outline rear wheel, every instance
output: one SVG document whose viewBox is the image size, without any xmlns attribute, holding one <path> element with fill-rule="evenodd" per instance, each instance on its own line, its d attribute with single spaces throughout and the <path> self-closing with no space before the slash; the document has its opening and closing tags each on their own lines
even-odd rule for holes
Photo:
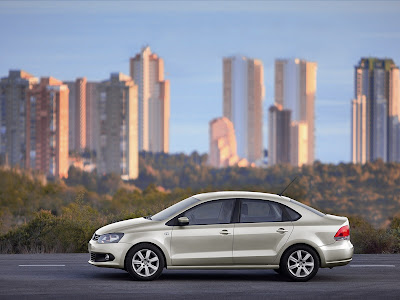
<svg viewBox="0 0 400 300">
<path fill-rule="evenodd" d="M 162 254 L 160 250 L 155 246 L 150 244 L 142 244 L 132 247 L 127 255 L 125 268 L 134 279 L 141 280 L 153 280 L 159 277 L 161 274 L 165 265 L 164 259 Z"/>
<path fill-rule="evenodd" d="M 307 281 L 314 277 L 318 271 L 320 265 L 318 256 L 314 249 L 308 246 L 304 245 L 299 245 L 291 248 L 282 256 L 281 262 L 280 269 L 283 274 L 289 278 L 294 281 Z"/>
</svg>

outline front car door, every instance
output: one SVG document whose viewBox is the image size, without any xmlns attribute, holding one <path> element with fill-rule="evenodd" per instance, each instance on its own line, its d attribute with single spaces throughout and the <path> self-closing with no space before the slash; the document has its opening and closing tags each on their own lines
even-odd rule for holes
<svg viewBox="0 0 400 300">
<path fill-rule="evenodd" d="M 234 226 L 231 221 L 236 199 L 225 199 L 223 200 L 214 200 L 203 203 L 191 208 L 173 219 L 184 216 L 189 218 L 189 224 L 185 226 L 181 226 L 177 225 L 173 226 L 171 241 L 171 258 L 172 266 L 199 266 L 228 265 L 232 265 L 233 230 Z"/>
<path fill-rule="evenodd" d="M 293 229 L 292 221 L 287 221 L 286 213 L 283 205 L 276 202 L 264 200 L 252 199 L 238 199 L 240 208 L 239 213 L 239 223 L 235 224 L 234 233 L 233 256 L 233 263 L 236 265 L 272 265 L 277 264 L 277 254 L 287 241 Z"/>
</svg>

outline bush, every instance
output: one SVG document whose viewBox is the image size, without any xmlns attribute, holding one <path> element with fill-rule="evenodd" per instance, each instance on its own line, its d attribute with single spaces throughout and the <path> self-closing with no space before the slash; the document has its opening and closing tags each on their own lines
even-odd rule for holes
<svg viewBox="0 0 400 300">
<path fill-rule="evenodd" d="M 358 216 L 349 217 L 351 232 L 351 240 L 353 244 L 355 249 L 355 253 L 371 254 L 392 253 L 399 253 L 399 243 L 398 236 L 396 237 L 393 230 L 389 229 L 376 229 L 364 219 Z"/>
</svg>

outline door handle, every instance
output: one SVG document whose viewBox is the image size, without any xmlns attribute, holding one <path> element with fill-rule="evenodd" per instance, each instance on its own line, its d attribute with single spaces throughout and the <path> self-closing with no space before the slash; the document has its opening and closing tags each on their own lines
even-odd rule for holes
<svg viewBox="0 0 400 300">
<path fill-rule="evenodd" d="M 228 230 L 224 229 L 225 230 L 221 230 L 220 233 L 220 234 L 224 235 L 228 235 L 229 234 Z"/>
<path fill-rule="evenodd" d="M 276 232 L 281 233 L 285 233 L 289 231 L 283 228 L 279 228 Z"/>
</svg>

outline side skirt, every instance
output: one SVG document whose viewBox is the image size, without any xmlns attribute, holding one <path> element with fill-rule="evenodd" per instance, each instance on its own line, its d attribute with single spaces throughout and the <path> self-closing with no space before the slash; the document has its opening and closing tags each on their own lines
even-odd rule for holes
<svg viewBox="0 0 400 300">
<path fill-rule="evenodd" d="M 206 269 L 210 270 L 215 269 L 213 270 L 230 269 L 279 269 L 279 265 L 213 265 L 211 266 L 167 266 L 167 269 L 172 269 L 170 270 L 177 269 L 175 270 L 184 269 Z"/>
</svg>

